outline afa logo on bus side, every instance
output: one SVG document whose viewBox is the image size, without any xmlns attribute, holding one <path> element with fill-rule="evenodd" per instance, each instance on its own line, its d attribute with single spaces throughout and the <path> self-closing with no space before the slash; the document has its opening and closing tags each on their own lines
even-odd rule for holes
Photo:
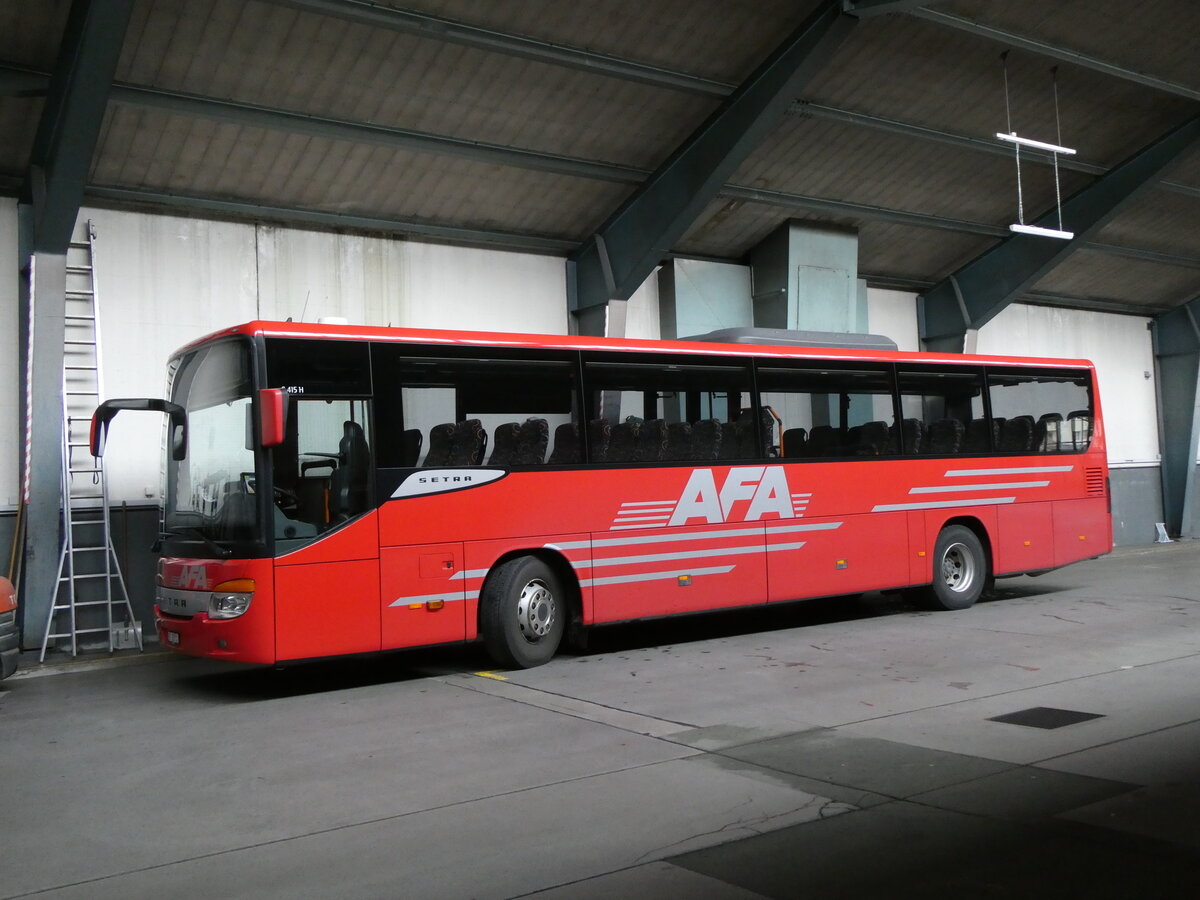
<svg viewBox="0 0 1200 900">
<path fill-rule="evenodd" d="M 784 467 L 780 466 L 731 467 L 719 489 L 713 469 L 697 469 L 693 471 L 676 505 L 667 526 L 685 525 L 698 521 L 713 524 L 743 521 L 756 521 L 769 517 L 792 518 L 796 515 Z"/>
</svg>

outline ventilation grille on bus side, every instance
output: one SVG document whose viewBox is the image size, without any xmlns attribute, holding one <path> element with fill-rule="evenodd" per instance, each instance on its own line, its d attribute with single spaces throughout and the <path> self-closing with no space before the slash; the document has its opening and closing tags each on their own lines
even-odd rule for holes
<svg viewBox="0 0 1200 900">
<path fill-rule="evenodd" d="M 1088 468 L 1085 470 L 1086 492 L 1090 495 L 1099 495 L 1103 496 L 1105 493 L 1105 481 L 1103 470 L 1099 468 Z"/>
</svg>

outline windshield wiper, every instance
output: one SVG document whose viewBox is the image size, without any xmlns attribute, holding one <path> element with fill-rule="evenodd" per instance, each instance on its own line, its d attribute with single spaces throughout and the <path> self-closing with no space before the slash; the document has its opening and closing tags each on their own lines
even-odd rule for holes
<svg viewBox="0 0 1200 900">
<path fill-rule="evenodd" d="M 220 558 L 231 558 L 232 550 L 219 545 L 204 533 L 202 529 L 196 526 L 180 526 L 160 533 L 150 550 L 155 553 L 160 551 L 164 540 L 173 537 L 187 535 L 196 537 L 210 549 Z"/>
</svg>

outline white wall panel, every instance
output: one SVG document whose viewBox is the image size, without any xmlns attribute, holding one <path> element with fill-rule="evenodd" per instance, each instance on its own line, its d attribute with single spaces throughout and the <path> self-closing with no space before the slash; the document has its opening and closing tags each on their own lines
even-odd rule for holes
<svg viewBox="0 0 1200 900">
<path fill-rule="evenodd" d="M 565 263 L 562 258 L 493 250 L 464 248 L 404 241 L 401 245 L 406 262 L 399 308 L 389 322 L 397 326 L 556 334 L 566 334 L 568 326 L 566 306 Z"/>
<path fill-rule="evenodd" d="M 642 284 L 627 303 L 625 337 L 658 340 L 661 336 L 659 309 L 658 276 L 657 269 Z"/>
<path fill-rule="evenodd" d="M 170 354 L 183 345 L 215 330 L 257 317 L 257 281 L 253 225 L 119 211 L 83 209 L 80 214 L 76 237 L 83 235 L 82 223 L 91 218 L 97 231 L 95 269 L 100 304 L 104 386 L 106 397 L 164 396 L 166 361 Z M 152 503 L 160 488 L 160 451 L 163 428 L 161 415 L 124 413 L 113 424 L 105 456 L 112 502 Z"/>
<path fill-rule="evenodd" d="M 916 295 L 911 293 L 873 288 L 868 288 L 867 294 L 868 316 L 868 331 L 873 334 L 883 335 L 893 340 L 901 351 L 920 351 L 920 344 L 916 307 Z"/>
<path fill-rule="evenodd" d="M 1109 461 L 1113 464 L 1158 465 L 1159 446 L 1153 352 L 1148 318 L 1017 304 L 1012 304 L 979 331 L 978 352 L 984 354 L 1061 357 L 1090 359 L 1097 369 L 1106 434 Z"/>
<path fill-rule="evenodd" d="M 0 198 L 0 422 L 3 426 L 0 430 L 0 510 L 10 511 L 16 508 L 19 491 L 19 449 L 25 427 L 19 418 L 19 308 L 19 281 L 17 203 L 13 198 Z"/>
</svg>

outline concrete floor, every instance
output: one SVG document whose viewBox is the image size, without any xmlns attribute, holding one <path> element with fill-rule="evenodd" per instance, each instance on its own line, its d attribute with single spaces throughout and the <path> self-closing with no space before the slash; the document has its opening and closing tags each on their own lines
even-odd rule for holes
<svg viewBox="0 0 1200 900">
<path fill-rule="evenodd" d="M 855 604 L 825 602 L 600 630 L 588 651 L 527 672 L 491 673 L 478 648 L 457 648 L 267 670 L 160 655 L 27 668 L 0 686 L 0 897 L 62 898 L 285 897 L 539 898 L 1048 897 L 1193 897 L 1200 879 L 1200 543 L 1129 549 L 1039 578 L 1002 581 L 999 598 L 959 613 L 921 613 L 897 597 L 869 595 Z M 1098 716 L 1053 728 L 994 721 L 994 717 L 1042 707 Z"/>
</svg>

